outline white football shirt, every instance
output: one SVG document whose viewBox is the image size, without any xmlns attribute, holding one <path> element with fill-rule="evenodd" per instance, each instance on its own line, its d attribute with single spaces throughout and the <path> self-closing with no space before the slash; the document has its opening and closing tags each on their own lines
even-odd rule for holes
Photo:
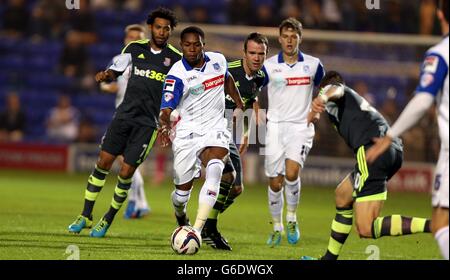
<svg viewBox="0 0 450 280">
<path fill-rule="evenodd" d="M 267 117 L 270 122 L 283 122 L 306 123 L 308 114 L 312 100 L 314 87 L 318 86 L 324 75 L 324 69 L 322 63 L 318 58 L 299 52 L 298 61 L 292 65 L 288 65 L 283 58 L 282 51 L 278 54 L 268 59 L 264 64 L 267 78 L 268 76 L 268 110 Z"/>
<path fill-rule="evenodd" d="M 227 63 L 225 58 L 222 54 L 213 52 L 205 52 L 205 64 L 200 68 L 192 68 L 184 58 L 173 65 L 168 74 L 164 82 L 161 109 L 170 108 L 179 112 L 180 120 L 176 126 L 176 133 L 177 137 L 182 137 L 194 133 L 200 135 L 204 135 L 212 130 L 221 129 L 226 129 L 226 119 L 224 118 L 225 102 L 224 84 L 228 74 Z"/>
<path fill-rule="evenodd" d="M 448 36 L 439 43 L 428 50 L 421 71 L 420 83 L 416 90 L 417 94 L 427 93 L 433 95 L 436 99 L 438 115 L 438 121 L 441 143 L 444 149 L 449 150 L 449 38 Z"/>
</svg>

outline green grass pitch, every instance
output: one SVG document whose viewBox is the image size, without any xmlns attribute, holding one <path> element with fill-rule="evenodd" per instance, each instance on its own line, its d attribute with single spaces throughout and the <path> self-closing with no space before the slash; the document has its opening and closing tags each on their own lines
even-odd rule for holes
<svg viewBox="0 0 450 280">
<path fill-rule="evenodd" d="M 309 186 L 303 186 L 298 214 L 301 232 L 301 241 L 296 245 L 288 245 L 285 235 L 279 248 L 269 248 L 265 243 L 271 228 L 267 200 L 267 187 L 263 185 L 248 185 L 243 194 L 227 212 L 219 218 L 219 226 L 222 233 L 229 241 L 233 248 L 231 252 L 218 251 L 204 245 L 195 256 L 178 256 L 171 250 L 169 240 L 172 232 L 176 226 L 170 198 L 172 187 L 169 182 L 159 187 L 151 186 L 147 177 L 146 184 L 146 193 L 152 209 L 150 215 L 140 220 L 123 220 L 123 209 L 119 212 L 106 237 L 102 239 L 89 238 L 87 229 L 79 235 L 68 234 L 67 227 L 81 211 L 88 174 L 74 174 L 1 170 L 0 175 L 0 259 L 48 259 L 63 260 L 67 258 L 66 249 L 69 245 L 77 245 L 80 250 L 80 259 L 161 259 L 250 260 L 256 259 L 297 260 L 302 255 L 318 256 L 326 250 L 334 208 L 333 188 L 316 188 Z M 360 240 L 353 231 L 346 243 L 340 259 L 367 259 L 371 254 L 365 252 L 369 245 L 377 245 L 381 259 L 440 259 L 439 251 L 431 234 L 424 234 L 401 237 L 386 237 L 379 240 Z M 431 213 L 430 196 L 425 194 L 412 194 L 390 193 L 382 214 L 401 214 L 409 216 L 429 217 Z M 104 214 L 108 207 L 112 197 L 116 176 L 112 174 L 107 179 L 107 183 L 99 196 L 94 212 L 94 224 Z M 194 221 L 201 181 L 197 181 L 188 206 L 189 217 Z"/>
</svg>

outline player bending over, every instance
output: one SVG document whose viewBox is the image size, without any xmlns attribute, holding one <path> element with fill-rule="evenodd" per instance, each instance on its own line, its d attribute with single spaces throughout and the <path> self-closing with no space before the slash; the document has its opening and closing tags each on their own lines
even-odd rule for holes
<svg viewBox="0 0 450 280">
<path fill-rule="evenodd" d="M 347 176 L 337 187 L 335 192 L 336 214 L 331 226 L 331 234 L 327 250 L 321 260 L 336 260 L 352 228 L 354 220 L 360 238 L 368 238 L 377 239 L 384 236 L 397 236 L 417 233 L 430 232 L 430 220 L 422 218 L 394 215 L 382 217 L 379 216 L 384 202 L 387 198 L 387 181 L 400 169 L 403 159 L 403 147 L 400 138 L 394 138 L 388 150 L 376 161 L 372 165 L 367 164 L 365 153 L 367 149 L 373 145 L 372 138 L 385 135 L 389 127 L 384 117 L 356 92 L 345 85 L 342 77 L 337 72 L 331 71 L 326 74 L 320 85 L 320 95 L 314 99 L 311 111 L 308 116 L 308 122 L 316 121 L 319 113 L 326 111 L 332 124 L 336 127 L 339 134 L 353 151 L 357 161 L 354 171 Z M 305 260 L 314 258 L 303 256 Z"/>
</svg>

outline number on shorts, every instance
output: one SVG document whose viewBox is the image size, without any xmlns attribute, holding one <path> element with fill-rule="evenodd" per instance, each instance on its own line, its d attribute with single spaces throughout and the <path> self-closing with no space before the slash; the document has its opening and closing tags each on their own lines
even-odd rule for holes
<svg viewBox="0 0 450 280">
<path fill-rule="evenodd" d="M 354 189 L 357 190 L 359 189 L 359 186 L 361 178 L 361 175 L 358 171 L 355 176 L 354 183 Z"/>
<path fill-rule="evenodd" d="M 434 190 L 437 191 L 438 191 L 441 185 L 441 176 L 442 178 L 441 174 L 437 174 L 435 178 L 434 186 Z"/>
<path fill-rule="evenodd" d="M 139 158 L 140 159 L 139 162 L 142 162 L 144 159 L 148 145 L 149 144 L 143 144 L 142 149 L 143 147 L 143 150 L 140 155 Z"/>
</svg>

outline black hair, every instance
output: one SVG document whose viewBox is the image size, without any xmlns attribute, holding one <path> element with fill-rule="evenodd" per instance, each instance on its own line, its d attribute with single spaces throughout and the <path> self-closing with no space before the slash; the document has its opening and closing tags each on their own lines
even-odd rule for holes
<svg viewBox="0 0 450 280">
<path fill-rule="evenodd" d="M 438 9 L 442 11 L 444 15 L 447 22 L 449 22 L 449 7 L 448 5 L 449 1 L 447 0 L 440 0 L 438 4 Z"/>
<path fill-rule="evenodd" d="M 180 35 L 180 39 L 183 40 L 184 36 L 187 34 L 195 34 L 199 35 L 202 39 L 205 39 L 205 35 L 203 30 L 200 28 L 196 26 L 189 26 L 182 31 Z"/>
<path fill-rule="evenodd" d="M 176 26 L 178 22 L 176 17 L 173 11 L 169 9 L 162 7 L 160 7 L 150 12 L 147 19 L 147 24 L 153 24 L 156 18 L 161 18 L 170 21 L 170 25 L 173 30 Z"/>
<path fill-rule="evenodd" d="M 326 74 L 323 78 L 320 83 L 319 88 L 322 88 L 326 86 L 331 84 L 332 85 L 344 84 L 345 82 L 342 76 L 336 71 L 329 70 L 331 71 L 327 71 Z"/>
<path fill-rule="evenodd" d="M 244 45 L 244 49 L 245 53 L 247 50 L 247 46 L 249 41 L 253 41 L 259 44 L 263 44 L 267 47 L 267 51 L 269 47 L 268 45 L 268 41 L 267 37 L 257 32 L 252 32 L 254 33 L 250 33 L 245 40 Z"/>
<path fill-rule="evenodd" d="M 283 20 L 281 24 L 279 26 L 279 33 L 281 34 L 283 29 L 286 28 L 291 28 L 295 30 L 299 35 L 301 38 L 303 29 L 302 23 L 296 19 L 292 17 L 289 18 L 284 20 Z"/>
</svg>

